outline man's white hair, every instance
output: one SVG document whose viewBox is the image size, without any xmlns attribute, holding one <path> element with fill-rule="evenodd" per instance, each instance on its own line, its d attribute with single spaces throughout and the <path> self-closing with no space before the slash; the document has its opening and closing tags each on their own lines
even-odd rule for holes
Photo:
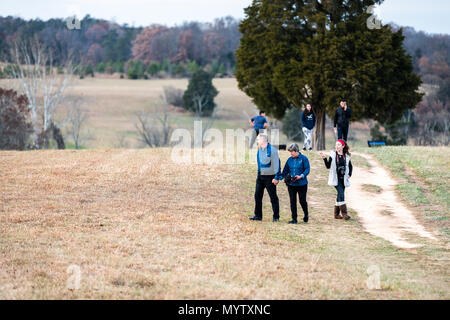
<svg viewBox="0 0 450 320">
<path fill-rule="evenodd" d="M 262 134 L 262 133 L 257 136 L 260 137 L 264 139 L 264 141 L 268 142 L 268 135 L 266 134 Z"/>
</svg>

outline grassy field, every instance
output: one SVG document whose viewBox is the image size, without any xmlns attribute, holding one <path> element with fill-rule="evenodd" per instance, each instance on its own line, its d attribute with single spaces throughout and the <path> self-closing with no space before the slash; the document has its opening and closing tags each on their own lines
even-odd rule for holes
<svg viewBox="0 0 450 320">
<path fill-rule="evenodd" d="M 423 247 L 405 250 L 395 247 L 386 241 L 372 236 L 364 230 L 355 212 L 349 211 L 353 219 L 347 222 L 333 219 L 334 189 L 326 185 L 328 173 L 317 153 L 308 154 L 312 169 L 309 180 L 308 199 L 311 215 L 309 224 L 289 225 L 290 213 L 286 187 L 283 182 L 278 186 L 281 208 L 281 222 L 276 224 L 271 222 L 270 203 L 266 193 L 264 201 L 264 221 L 260 223 L 249 222 L 248 218 L 253 212 L 253 196 L 256 166 L 252 164 L 207 166 L 203 165 L 181 165 L 171 162 L 169 149 L 108 150 L 0 152 L 0 271 L 0 298 L 53 299 L 103 298 L 162 299 L 450 299 L 447 237 L 442 233 L 438 242 L 422 241 Z M 429 162 L 425 170 L 448 175 L 448 162 L 441 163 L 440 156 L 449 150 L 429 149 L 435 160 Z M 442 199 L 442 194 L 427 173 L 417 172 L 416 177 L 425 184 L 430 182 L 428 200 Z M 71 276 L 69 265 L 78 265 L 81 271 L 80 288 L 69 290 L 65 284 Z M 380 290 L 369 289 L 366 283 L 371 265 L 380 269 Z M 353 161 L 356 168 L 365 164 L 356 156 Z M 448 189 L 448 179 L 441 179 L 443 188 Z M 406 154 L 412 154 L 415 149 L 399 149 Z M 283 163 L 288 157 L 287 152 L 281 151 Z M 448 218 L 448 211 L 439 214 Z M 396 149 L 384 149 L 394 154 Z M 427 224 L 430 228 L 439 226 Z"/>
<path fill-rule="evenodd" d="M 82 97 L 84 101 L 82 108 L 88 115 L 82 134 L 88 138 L 82 145 L 87 148 L 141 147 L 135 127 L 137 121 L 135 112 L 152 111 L 162 103 L 160 97 L 163 93 L 163 87 L 170 86 L 185 90 L 189 79 L 145 80 L 137 80 L 102 78 L 88 78 L 81 80 L 76 80 L 73 86 L 67 94 L 74 97 Z M 248 118 L 256 115 L 257 110 L 250 98 L 237 88 L 237 81 L 233 78 L 213 79 L 214 86 L 218 89 L 219 93 L 215 100 L 217 107 L 217 119 L 214 123 L 214 127 L 219 129 L 232 128 L 249 129 Z M 171 111 L 171 121 L 174 127 L 192 129 L 194 118 L 192 114 L 176 110 Z M 16 86 L 13 80 L 0 79 L 0 86 L 11 88 Z M 63 120 L 66 114 L 66 108 L 63 107 L 57 118 Z M 67 139 L 69 147 L 72 140 Z M 119 141 L 123 140 L 121 146 Z M 66 132 L 66 127 L 62 132 Z"/>
<path fill-rule="evenodd" d="M 397 192 L 424 226 L 439 235 L 439 242 L 417 239 L 423 247 L 404 250 L 366 232 L 355 211 L 349 211 L 353 219 L 348 222 L 333 220 L 335 190 L 326 184 L 328 173 L 317 153 L 308 153 L 312 167 L 308 195 L 311 217 L 309 225 L 287 225 L 290 215 L 288 195 L 284 182 L 278 187 L 281 204 L 281 223 L 272 224 L 270 203 L 266 193 L 264 201 L 265 222 L 252 224 L 247 218 L 252 215 L 256 165 L 182 165 L 171 162 L 170 149 L 108 149 L 140 147 L 134 125 L 136 111 L 153 111 L 159 104 L 164 85 L 185 89 L 188 80 L 135 80 L 87 78 L 77 81 L 70 94 L 86 99 L 83 107 L 89 116 L 86 126 L 91 137 L 82 144 L 90 150 L 0 152 L 0 298 L 59 299 L 83 298 L 214 299 L 396 299 L 450 299 L 449 262 L 449 148 L 390 147 L 378 149 L 365 148 L 368 132 L 366 123 L 353 123 L 350 133 L 351 149 L 373 154 L 399 182 Z M 219 129 L 248 128 L 248 117 L 255 114 L 256 110 L 250 99 L 238 89 L 236 79 L 215 79 L 214 84 L 221 94 L 216 98 L 219 119 L 213 125 Z M 174 127 L 193 129 L 193 115 L 173 109 L 171 114 Z M 372 265 L 380 269 L 381 290 L 370 290 L 366 284 Z M 71 265 L 81 268 L 80 289 L 69 290 L 66 283 L 71 277 Z M 370 168 L 370 162 L 356 154 L 351 160 L 356 167 Z M 329 120 L 326 132 L 328 150 L 334 145 L 334 135 Z M 376 196 L 380 189 L 368 180 L 362 189 Z M 0 80 L 0 86 L 14 86 L 10 80 Z M 282 162 L 288 158 L 287 152 L 281 151 Z"/>
<path fill-rule="evenodd" d="M 98 77 L 94 78 L 88 77 L 82 80 L 76 80 L 73 86 L 67 94 L 74 97 L 81 97 L 84 101 L 81 107 L 87 113 L 88 117 L 82 128 L 82 148 L 138 148 L 143 146 L 139 140 L 135 125 L 137 123 L 136 112 L 147 111 L 151 112 L 161 105 L 160 97 L 163 93 L 163 87 L 170 86 L 185 90 L 188 83 L 188 79 L 144 80 L 134 80 Z M 220 93 L 215 100 L 217 107 L 217 120 L 213 122 L 213 127 L 221 130 L 241 128 L 245 130 L 251 128 L 247 120 L 258 113 L 257 109 L 248 96 L 238 89 L 237 82 L 235 78 L 217 78 L 212 81 Z M 193 114 L 177 109 L 172 109 L 170 115 L 171 122 L 174 128 L 185 128 L 192 131 L 194 118 Z M 350 135 L 352 145 L 364 146 L 368 137 L 368 128 L 366 124 L 359 123 L 353 125 Z M 15 81 L 6 79 L 0 79 L 0 87 L 17 88 Z M 331 147 L 334 134 L 331 127 L 331 121 L 328 121 L 328 128 L 327 132 L 328 146 Z M 67 135 L 67 127 L 63 127 L 67 148 L 74 148 L 73 141 Z M 61 124 L 67 113 L 67 107 L 63 106 L 57 116 Z M 280 142 L 287 143 L 286 138 L 281 131 Z"/>
</svg>

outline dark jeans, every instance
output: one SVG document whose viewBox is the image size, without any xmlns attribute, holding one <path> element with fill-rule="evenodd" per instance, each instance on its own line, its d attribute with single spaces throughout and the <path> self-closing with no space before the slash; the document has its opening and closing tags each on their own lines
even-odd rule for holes
<svg viewBox="0 0 450 320">
<path fill-rule="evenodd" d="M 335 187 L 337 191 L 337 196 L 336 201 L 339 202 L 344 202 L 345 200 L 345 190 L 344 179 L 342 178 L 338 178 L 338 185 L 336 186 Z"/>
<path fill-rule="evenodd" d="M 307 188 L 308 184 L 301 186 L 289 186 L 288 184 L 288 190 L 290 199 L 290 203 L 292 218 L 293 220 L 297 221 L 297 193 L 299 196 L 299 201 L 303 211 L 305 217 L 308 217 L 308 207 L 306 199 L 307 193 Z"/>
<path fill-rule="evenodd" d="M 337 129 L 338 139 L 342 139 L 347 142 L 349 127 L 349 125 L 345 126 L 339 126 L 338 124 Z"/>
<path fill-rule="evenodd" d="M 276 186 L 272 182 L 275 176 L 273 175 L 258 175 L 256 182 L 255 195 L 255 206 L 254 215 L 257 217 L 262 218 L 262 202 L 264 193 L 264 189 L 267 189 L 271 201 L 273 212 L 273 218 L 279 219 L 279 199 L 276 192 Z"/>
</svg>

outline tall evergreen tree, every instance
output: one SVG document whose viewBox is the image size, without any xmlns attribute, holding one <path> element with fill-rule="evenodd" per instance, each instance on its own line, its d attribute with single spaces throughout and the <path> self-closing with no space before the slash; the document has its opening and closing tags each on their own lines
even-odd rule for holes
<svg viewBox="0 0 450 320">
<path fill-rule="evenodd" d="M 421 99 L 421 95 L 417 91 L 422 80 L 414 74 L 410 56 L 406 54 L 402 46 L 404 37 L 401 30 L 394 32 L 387 25 L 377 29 L 369 29 L 367 25 L 369 6 L 382 3 L 383 0 L 284 0 L 277 1 L 255 0 L 245 11 L 247 16 L 240 25 L 240 30 L 243 35 L 236 55 L 238 68 L 236 75 L 240 88 L 253 99 L 256 105 L 279 120 L 290 107 L 302 108 L 304 104 L 311 103 L 316 113 L 317 123 L 313 142 L 315 149 L 325 149 L 325 117 L 327 113 L 332 118 L 340 98 L 346 98 L 353 110 L 352 120 L 370 118 L 392 123 L 401 118 L 404 110 L 415 107 Z"/>
</svg>

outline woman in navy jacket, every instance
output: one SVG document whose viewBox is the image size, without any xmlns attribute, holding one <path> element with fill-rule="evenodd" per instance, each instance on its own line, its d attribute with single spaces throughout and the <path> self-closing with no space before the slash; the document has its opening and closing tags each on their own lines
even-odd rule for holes
<svg viewBox="0 0 450 320">
<path fill-rule="evenodd" d="M 291 224 L 297 224 L 297 193 L 299 196 L 299 201 L 303 210 L 304 216 L 303 220 L 306 224 L 309 220 L 308 207 L 306 199 L 307 191 L 307 176 L 310 172 L 310 166 L 308 158 L 299 152 L 299 146 L 294 143 L 289 146 L 288 150 L 291 154 L 291 157 L 287 160 L 282 173 L 282 178 L 284 178 L 287 185 L 290 198 L 290 203 L 292 218 L 292 220 L 288 222 Z"/>
<path fill-rule="evenodd" d="M 303 111 L 301 115 L 302 129 L 305 139 L 304 138 L 304 143 L 303 150 L 305 151 L 308 149 L 310 152 L 312 149 L 312 133 L 316 123 L 316 118 L 311 106 L 311 104 L 307 104 L 304 111 Z"/>
</svg>

